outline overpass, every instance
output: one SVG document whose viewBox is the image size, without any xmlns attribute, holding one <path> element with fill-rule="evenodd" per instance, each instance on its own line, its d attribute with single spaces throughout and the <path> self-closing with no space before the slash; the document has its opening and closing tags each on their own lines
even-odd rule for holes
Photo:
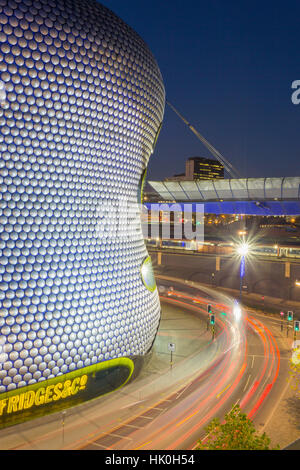
<svg viewBox="0 0 300 470">
<path fill-rule="evenodd" d="M 148 181 L 149 185 L 159 194 L 161 202 L 170 203 L 194 204 L 193 210 L 196 210 L 196 204 L 204 204 L 204 212 L 218 214 L 236 214 L 270 216 L 289 215 L 300 215 L 300 177 L 282 177 L 280 178 L 247 178 L 231 179 L 180 181 Z"/>
</svg>

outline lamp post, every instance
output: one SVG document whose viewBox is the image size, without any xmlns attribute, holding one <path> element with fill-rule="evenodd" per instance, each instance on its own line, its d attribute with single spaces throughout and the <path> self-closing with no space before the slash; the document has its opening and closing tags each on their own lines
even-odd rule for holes
<svg viewBox="0 0 300 470">
<path fill-rule="evenodd" d="M 239 298 L 241 303 L 242 293 L 242 285 L 243 279 L 245 275 L 245 255 L 243 255 L 241 259 L 240 266 L 240 294 Z"/>
<path fill-rule="evenodd" d="M 242 285 L 243 279 L 245 275 L 245 269 L 246 257 L 249 252 L 249 247 L 248 243 L 244 242 L 242 242 L 237 248 L 237 252 L 240 257 L 240 301 L 241 303 L 242 293 Z"/>
</svg>

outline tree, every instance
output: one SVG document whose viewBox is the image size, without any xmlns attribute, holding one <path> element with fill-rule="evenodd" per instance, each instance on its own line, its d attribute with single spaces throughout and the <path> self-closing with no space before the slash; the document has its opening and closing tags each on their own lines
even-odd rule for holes
<svg viewBox="0 0 300 470">
<path fill-rule="evenodd" d="M 245 413 L 242 413 L 240 408 L 238 405 L 234 405 L 229 413 L 225 415 L 225 418 L 222 424 L 218 418 L 213 419 L 207 427 L 206 432 L 208 436 L 204 443 L 199 441 L 196 450 L 270 450 L 270 438 L 264 433 L 260 436 L 256 431 L 253 422 L 249 419 Z M 279 449 L 278 445 L 275 449 Z"/>
</svg>

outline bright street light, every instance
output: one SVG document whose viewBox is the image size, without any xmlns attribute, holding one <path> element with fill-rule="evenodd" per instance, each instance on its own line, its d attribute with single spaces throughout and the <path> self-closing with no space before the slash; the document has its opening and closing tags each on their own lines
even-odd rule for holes
<svg viewBox="0 0 300 470">
<path fill-rule="evenodd" d="M 250 244 L 243 239 L 241 242 L 236 245 L 236 252 L 237 254 L 240 259 L 240 300 L 241 302 L 242 294 L 242 285 L 243 279 L 245 275 L 246 258 L 250 255 L 251 255 L 251 248 Z"/>
<path fill-rule="evenodd" d="M 243 257 L 248 255 L 249 251 L 249 244 L 245 242 L 241 243 L 237 248 L 237 253 L 241 256 Z"/>
</svg>

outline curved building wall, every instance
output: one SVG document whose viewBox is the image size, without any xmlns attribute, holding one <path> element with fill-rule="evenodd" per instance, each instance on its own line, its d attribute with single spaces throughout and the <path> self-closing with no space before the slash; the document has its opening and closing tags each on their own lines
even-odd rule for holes
<svg viewBox="0 0 300 470">
<path fill-rule="evenodd" d="M 161 74 L 149 49 L 137 34 L 109 10 L 93 0 L 0 0 L 0 189 L 0 303 L 0 393 L 12 394 L 14 390 L 39 383 L 116 358 L 145 355 L 154 341 L 160 319 L 160 306 L 139 221 L 131 224 L 125 208 L 137 201 L 142 179 L 162 121 L 165 97 Z"/>
</svg>

